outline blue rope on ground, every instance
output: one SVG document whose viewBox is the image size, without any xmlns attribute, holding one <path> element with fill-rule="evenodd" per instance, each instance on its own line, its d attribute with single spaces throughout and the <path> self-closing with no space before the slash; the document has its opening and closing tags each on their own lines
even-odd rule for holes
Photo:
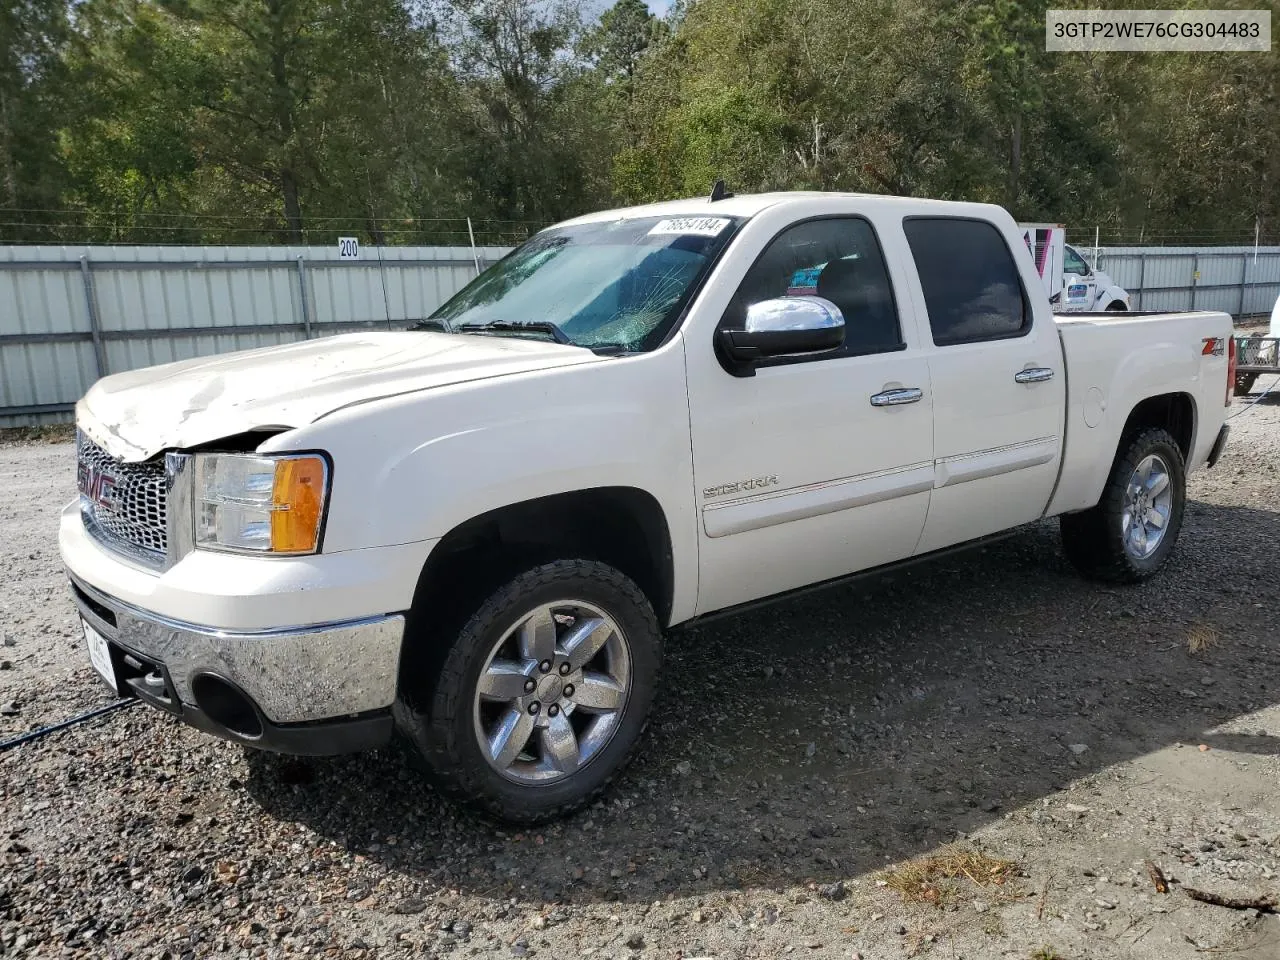
<svg viewBox="0 0 1280 960">
<path fill-rule="evenodd" d="M 1242 414 L 1266 397 L 1269 394 L 1280 384 L 1280 376 L 1277 376 L 1271 386 L 1240 410 L 1239 410 L 1224 419 L 1228 421 Z"/>
<path fill-rule="evenodd" d="M 72 717 L 54 724 L 40 728 L 7 740 L 0 741 L 0 753 L 10 749 L 35 740 L 57 731 L 68 728 L 139 702 L 136 698 L 116 700 L 104 706 Z"/>
</svg>

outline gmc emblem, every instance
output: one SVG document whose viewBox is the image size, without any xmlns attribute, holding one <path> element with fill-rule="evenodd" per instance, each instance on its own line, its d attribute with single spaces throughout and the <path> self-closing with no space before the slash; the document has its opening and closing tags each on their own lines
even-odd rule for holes
<svg viewBox="0 0 1280 960">
<path fill-rule="evenodd" d="M 110 512 L 115 511 L 118 480 L 113 474 L 87 463 L 79 463 L 77 471 L 77 482 L 80 493 L 91 501 L 97 508 Z"/>
</svg>

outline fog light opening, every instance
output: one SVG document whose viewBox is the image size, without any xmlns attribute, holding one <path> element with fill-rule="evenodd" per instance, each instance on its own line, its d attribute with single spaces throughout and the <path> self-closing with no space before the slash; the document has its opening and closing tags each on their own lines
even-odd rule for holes
<svg viewBox="0 0 1280 960">
<path fill-rule="evenodd" d="M 207 717 L 241 739 L 256 740 L 263 735 L 262 721 L 252 701 L 237 687 L 220 677 L 210 674 L 201 674 L 192 680 L 192 693 L 197 705 Z"/>
</svg>

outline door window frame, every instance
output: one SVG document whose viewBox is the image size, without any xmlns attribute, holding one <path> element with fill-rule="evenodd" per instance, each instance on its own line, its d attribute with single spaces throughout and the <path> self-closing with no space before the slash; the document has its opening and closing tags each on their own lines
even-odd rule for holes
<svg viewBox="0 0 1280 960">
<path fill-rule="evenodd" d="M 1092 278 L 1094 272 L 1092 267 L 1079 251 L 1069 245 L 1064 244 L 1064 273 L 1068 273 L 1086 280 Z M 1084 265 L 1086 272 L 1082 274 L 1076 274 L 1072 271 L 1069 271 L 1066 266 L 1066 257 L 1071 254 Z"/>
<path fill-rule="evenodd" d="M 898 330 L 898 340 L 895 345 L 856 353 L 835 352 L 766 358 L 755 362 L 756 369 L 805 363 L 856 359 L 860 357 L 876 356 L 904 351 L 907 347 L 898 296 L 883 243 L 873 221 L 862 213 L 833 213 L 811 216 L 790 222 L 772 235 L 740 277 L 730 298 L 730 305 L 745 281 L 777 240 L 790 230 L 812 223 L 834 220 L 859 220 L 866 224 L 878 249 Z M 717 344 L 720 331 L 733 328 L 727 326 L 729 307 L 725 308 L 713 331 L 713 344 Z M 727 372 L 732 372 L 716 345 L 715 352 L 718 361 Z"/>
<path fill-rule="evenodd" d="M 942 348 L 977 343 L 985 343 L 1024 338 L 1035 329 L 1034 313 L 1022 272 L 1003 230 L 995 223 L 982 217 L 929 214 L 906 215 L 902 219 L 904 241 L 916 273 L 931 341 L 935 347 Z M 928 298 L 920 274 L 920 267 L 905 230 L 905 223 L 918 220 L 971 222 L 985 225 L 996 234 L 1009 256 L 1020 291 L 1023 308 L 1023 324 L 1017 331 L 971 337 L 938 339 L 930 318 Z"/>
</svg>

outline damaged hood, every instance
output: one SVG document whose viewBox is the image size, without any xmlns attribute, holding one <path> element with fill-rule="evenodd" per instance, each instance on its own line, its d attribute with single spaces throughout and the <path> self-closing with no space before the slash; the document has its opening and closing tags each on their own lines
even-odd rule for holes
<svg viewBox="0 0 1280 960">
<path fill-rule="evenodd" d="M 525 339 L 407 331 L 350 334 L 262 349 L 205 357 L 118 374 L 99 380 L 76 407 L 79 426 L 112 456 L 131 462 L 146 460 L 163 450 L 191 447 L 252 430 L 301 427 L 347 405 L 464 382 L 603 360 L 587 349 Z"/>
</svg>

